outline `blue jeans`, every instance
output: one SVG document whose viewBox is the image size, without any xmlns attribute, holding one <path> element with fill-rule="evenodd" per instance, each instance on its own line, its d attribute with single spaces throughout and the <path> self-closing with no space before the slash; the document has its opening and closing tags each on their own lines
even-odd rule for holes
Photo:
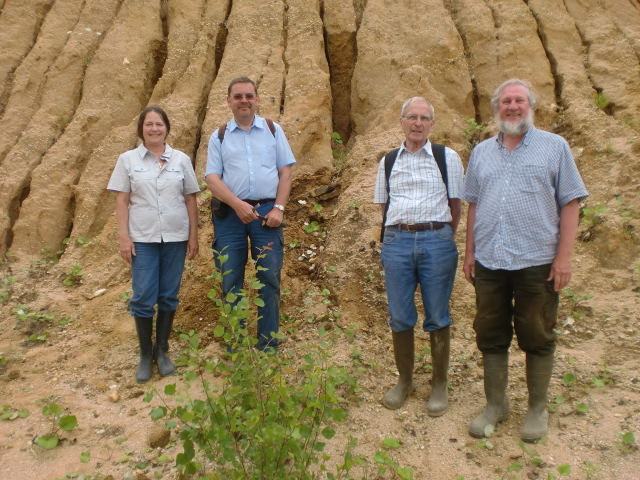
<svg viewBox="0 0 640 480">
<path fill-rule="evenodd" d="M 414 294 L 419 283 L 424 310 L 426 315 L 422 326 L 423 330 L 429 332 L 441 329 L 451 324 L 449 305 L 458 263 L 458 253 L 451 227 L 447 225 L 440 229 L 410 232 L 394 228 L 386 227 L 381 255 L 384 270 L 388 302 L 389 326 L 393 332 L 401 332 L 413 329 L 417 321 L 417 311 L 414 299 Z"/>
<path fill-rule="evenodd" d="M 526 353 L 541 355 L 551 354 L 555 351 L 557 315 L 559 296 L 553 287 L 553 281 L 547 281 L 551 268 L 551 263 L 512 271 L 488 269 L 476 261 L 475 276 L 476 303 L 477 309 L 474 325 L 477 346 L 481 352 L 499 354 L 508 352 L 515 331 L 519 347 Z"/>
<path fill-rule="evenodd" d="M 220 265 L 219 259 L 214 255 L 216 267 L 225 273 L 223 277 L 223 291 L 225 295 L 230 292 L 239 295 L 244 283 L 245 268 L 248 257 L 248 239 L 251 246 L 251 258 L 257 261 L 257 279 L 264 285 L 258 294 L 265 305 L 258 308 L 258 348 L 262 350 L 268 347 L 278 349 L 278 340 L 272 337 L 271 333 L 277 333 L 279 328 L 281 271 L 284 255 L 284 237 L 282 227 L 274 228 L 263 226 L 259 219 L 244 225 L 233 209 L 229 209 L 227 216 L 223 219 L 213 216 L 214 229 L 213 250 L 228 256 L 224 265 Z M 267 215 L 273 207 L 273 201 L 258 207 L 259 215 Z M 265 255 L 258 259 L 261 253 Z"/>
<path fill-rule="evenodd" d="M 168 311 L 175 311 L 179 303 L 178 295 L 185 261 L 187 241 L 181 242 L 170 242 L 154 243 L 134 242 L 136 255 L 132 257 L 132 285 L 133 295 L 130 301 L 130 307 L 131 315 L 148 318 L 155 315 L 154 306 L 157 304 L 159 310 Z"/>
</svg>

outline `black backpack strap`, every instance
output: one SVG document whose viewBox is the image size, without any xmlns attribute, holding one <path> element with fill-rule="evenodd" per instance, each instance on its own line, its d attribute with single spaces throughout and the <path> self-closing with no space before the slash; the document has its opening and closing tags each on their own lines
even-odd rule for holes
<svg viewBox="0 0 640 480">
<path fill-rule="evenodd" d="M 400 149 L 398 148 L 387 153 L 384 160 L 387 200 L 384 211 L 383 216 L 380 237 L 380 243 L 383 242 L 385 227 L 386 220 L 389 207 L 390 199 L 390 193 L 389 178 L 394 164 Z"/>
<path fill-rule="evenodd" d="M 442 179 L 444 183 L 447 194 L 448 198 L 448 179 L 446 162 L 445 151 L 445 146 L 441 144 L 432 143 L 432 151 L 437 165 L 440 171 Z"/>
<path fill-rule="evenodd" d="M 226 131 L 227 124 L 225 123 L 218 128 L 218 138 L 221 144 L 223 142 L 225 133 Z M 276 133 L 275 125 L 274 124 L 273 120 L 266 118 L 266 122 L 273 136 L 275 137 Z"/>
</svg>

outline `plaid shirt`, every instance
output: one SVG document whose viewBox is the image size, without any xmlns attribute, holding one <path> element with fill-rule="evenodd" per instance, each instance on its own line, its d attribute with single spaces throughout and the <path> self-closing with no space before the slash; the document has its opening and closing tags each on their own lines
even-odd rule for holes
<svg viewBox="0 0 640 480">
<path fill-rule="evenodd" d="M 474 148 L 469 162 L 462 198 L 468 202 L 477 204 L 474 229 L 475 243 L 475 258 L 484 266 L 491 269 L 514 270 L 551 263 L 556 256 L 559 237 L 560 209 L 574 199 L 584 199 L 588 194 L 574 161 L 568 143 L 558 135 L 531 127 L 517 147 L 511 152 L 503 145 L 501 134 L 484 141 Z"/>
<path fill-rule="evenodd" d="M 401 147 L 389 178 L 390 192 L 390 202 L 385 225 L 437 222 L 451 222 L 452 218 L 448 203 L 447 192 L 439 169 L 432 152 L 431 142 L 427 141 L 423 148 L 414 154 L 405 148 L 404 141 Z M 445 153 L 448 181 L 448 197 L 453 198 L 460 198 L 463 179 L 463 168 L 459 155 L 453 150 L 446 146 Z M 385 204 L 387 200 L 384 157 L 380 161 L 376 180 L 374 196 L 374 203 Z"/>
</svg>

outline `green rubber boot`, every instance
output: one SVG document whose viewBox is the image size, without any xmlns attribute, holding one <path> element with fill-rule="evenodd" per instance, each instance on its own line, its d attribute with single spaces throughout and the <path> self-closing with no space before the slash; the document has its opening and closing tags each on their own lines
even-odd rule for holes
<svg viewBox="0 0 640 480">
<path fill-rule="evenodd" d="M 385 407 L 394 410 L 400 408 L 404 403 L 408 395 L 412 392 L 414 388 L 413 383 L 414 355 L 414 329 L 402 332 L 392 332 L 395 362 L 399 375 L 399 379 L 397 384 L 385 394 L 382 402 Z"/>
<path fill-rule="evenodd" d="M 554 355 L 537 356 L 530 354 L 526 354 L 526 376 L 529 395 L 528 409 L 523 426 L 521 430 L 521 439 L 526 442 L 532 443 L 537 441 L 548 433 L 548 428 L 547 393 L 552 373 L 554 359 Z"/>
<path fill-rule="evenodd" d="M 486 427 L 494 427 L 499 423 L 506 420 L 508 416 L 509 407 L 506 392 L 508 380 L 508 364 L 509 356 L 506 352 L 505 354 L 484 354 L 484 388 L 487 404 L 483 412 L 470 423 L 469 430 L 470 435 L 477 438 L 482 438 L 492 435 Z"/>
<path fill-rule="evenodd" d="M 152 373 L 152 352 L 153 344 L 152 340 L 153 318 L 141 317 L 135 317 L 136 328 L 140 347 L 140 361 L 135 375 L 137 383 L 145 383 L 151 379 Z"/>
<path fill-rule="evenodd" d="M 429 416 L 435 417 L 443 415 L 448 409 L 448 375 L 450 351 L 450 327 L 448 326 L 436 331 L 430 332 L 430 338 L 432 362 L 432 390 L 427 405 L 427 412 Z"/>
<path fill-rule="evenodd" d="M 156 343 L 153 349 L 153 357 L 158 367 L 158 371 L 161 376 L 167 376 L 173 374 L 175 371 L 175 366 L 167 355 L 169 348 L 168 340 L 172 330 L 172 327 L 175 311 L 161 311 L 159 310 L 157 314 L 156 323 Z"/>
</svg>

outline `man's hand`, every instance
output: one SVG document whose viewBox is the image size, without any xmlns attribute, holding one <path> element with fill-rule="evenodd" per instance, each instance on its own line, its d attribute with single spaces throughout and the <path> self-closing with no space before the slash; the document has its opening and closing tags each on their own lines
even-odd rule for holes
<svg viewBox="0 0 640 480">
<path fill-rule="evenodd" d="M 240 201 L 235 205 L 233 207 L 237 215 L 243 223 L 247 224 L 259 218 L 257 213 L 254 207 L 248 203 Z"/>
<path fill-rule="evenodd" d="M 469 254 L 467 253 L 464 260 L 463 269 L 466 280 L 473 285 L 475 284 L 475 256 L 473 253 Z"/>
<path fill-rule="evenodd" d="M 279 227 L 283 222 L 284 216 L 284 212 L 274 207 L 265 217 L 266 220 L 263 220 L 263 225 L 274 228 Z"/>
<path fill-rule="evenodd" d="M 567 287 L 570 282 L 572 274 L 571 263 L 570 259 L 564 259 L 559 256 L 557 256 L 554 260 L 551 267 L 551 271 L 547 281 L 554 281 L 554 290 L 557 292 L 566 287 Z"/>
</svg>

